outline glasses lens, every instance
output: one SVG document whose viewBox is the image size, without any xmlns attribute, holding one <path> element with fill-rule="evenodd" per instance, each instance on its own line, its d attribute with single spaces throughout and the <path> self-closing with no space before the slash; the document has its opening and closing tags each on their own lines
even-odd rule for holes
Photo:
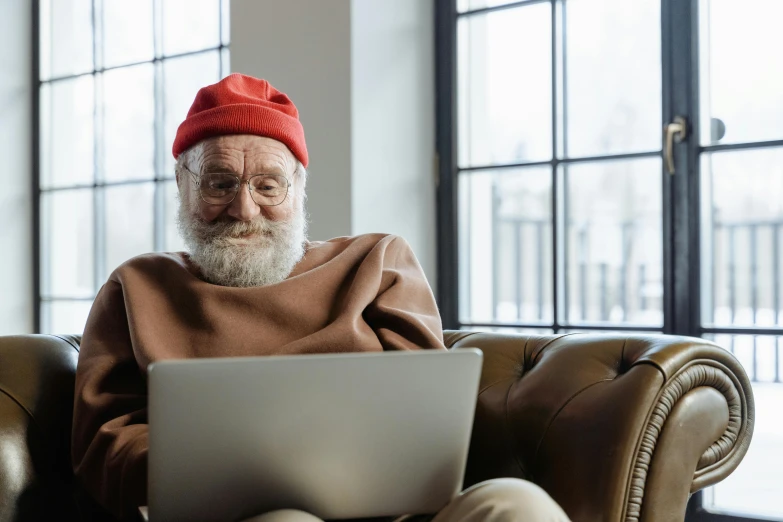
<svg viewBox="0 0 783 522">
<path fill-rule="evenodd" d="M 214 203 L 220 203 L 231 200 L 234 196 L 238 188 L 239 184 L 237 178 L 231 174 L 215 173 L 210 173 L 202 176 L 200 184 L 202 196 L 207 202 Z"/>
<path fill-rule="evenodd" d="M 288 181 L 285 177 L 277 175 L 264 175 L 253 177 L 250 181 L 252 188 L 253 199 L 260 205 L 271 206 L 280 204 L 286 198 L 288 187 Z"/>
</svg>

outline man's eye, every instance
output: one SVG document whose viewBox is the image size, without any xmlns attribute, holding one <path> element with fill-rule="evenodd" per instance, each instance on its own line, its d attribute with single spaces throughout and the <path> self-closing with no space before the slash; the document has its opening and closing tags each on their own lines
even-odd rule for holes
<svg viewBox="0 0 783 522">
<path fill-rule="evenodd" d="M 253 185 L 254 183 L 255 190 L 263 192 L 272 192 L 280 189 L 280 183 L 273 177 L 262 177 L 254 180 Z"/>
<path fill-rule="evenodd" d="M 237 179 L 235 176 L 225 173 L 214 172 L 216 173 L 207 173 L 202 176 L 203 187 L 213 189 L 225 189 L 230 188 L 236 185 Z"/>
</svg>

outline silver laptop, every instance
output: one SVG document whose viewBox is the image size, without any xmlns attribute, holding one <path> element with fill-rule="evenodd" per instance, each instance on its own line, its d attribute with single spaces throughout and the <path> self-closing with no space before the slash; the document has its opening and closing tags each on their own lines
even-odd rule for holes
<svg viewBox="0 0 783 522">
<path fill-rule="evenodd" d="M 481 371 L 482 353 L 474 348 L 447 352 L 437 351 L 254 357 L 164 361 L 149 366 L 149 518 L 152 522 L 187 521 L 220 522 L 233 521 L 278 509 L 302 509 L 326 520 L 436 512 L 461 490 Z"/>
</svg>

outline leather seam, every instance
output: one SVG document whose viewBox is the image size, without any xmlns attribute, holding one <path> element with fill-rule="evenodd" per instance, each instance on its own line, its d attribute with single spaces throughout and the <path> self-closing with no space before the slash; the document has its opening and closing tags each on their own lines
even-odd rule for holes
<svg viewBox="0 0 783 522">
<path fill-rule="evenodd" d="M 713 472 L 724 461 L 730 458 L 738 449 L 742 443 L 742 438 L 748 438 L 748 432 L 752 437 L 753 427 L 753 421 L 746 416 L 740 415 L 740 423 L 736 441 L 723 457 L 711 463 L 708 463 L 701 467 L 697 467 L 694 477 L 694 481 L 698 480 L 706 474 Z M 739 399 L 740 411 L 749 412 L 746 394 L 742 385 L 731 370 L 721 363 L 714 361 L 703 361 L 701 364 L 715 368 L 726 376 L 730 380 Z M 730 402 L 727 397 L 727 405 Z M 701 456 L 703 458 L 707 452 Z M 701 458 L 699 464 L 702 465 Z"/>
<path fill-rule="evenodd" d="M 20 408 L 20 409 L 26 413 L 29 418 L 31 423 L 40 434 L 45 432 L 30 409 L 25 406 L 16 396 L 0 385 L 0 392 L 6 396 Z M 80 353 L 78 349 L 70 340 L 66 339 L 59 335 L 51 334 L 47 334 L 51 337 L 54 337 L 62 340 L 66 342 L 78 353 Z"/>
<path fill-rule="evenodd" d="M 667 376 L 666 372 L 664 370 L 658 363 L 648 360 L 638 360 L 633 363 L 629 369 L 639 365 L 647 365 L 651 366 L 659 372 L 664 380 L 664 382 L 668 382 L 671 378 Z"/>
<path fill-rule="evenodd" d="M 483 332 L 468 332 L 456 331 L 452 334 L 457 337 L 448 349 L 456 349 L 455 344 L 462 341 L 467 338 Z"/>
<path fill-rule="evenodd" d="M 0 387 L 0 393 L 5 395 L 27 414 L 31 421 L 33 425 L 35 425 L 37 430 L 42 433 L 43 432 L 35 417 L 29 409 L 20 402 L 14 395 L 9 392 L 4 388 Z"/>
<path fill-rule="evenodd" d="M 71 346 L 78 354 L 80 350 L 78 346 L 69 339 L 61 335 L 53 334 L 48 334 L 51 336 L 59 339 L 65 342 Z"/>
<path fill-rule="evenodd" d="M 670 382 L 667 374 L 660 365 L 653 361 L 649 360 L 638 360 L 633 363 L 632 368 L 638 365 L 646 365 L 650 366 L 656 370 L 661 374 L 663 381 L 654 401 L 647 414 L 642 430 L 645 430 L 648 425 L 663 392 Z M 624 503 L 624 517 L 623 521 L 627 522 L 628 518 L 628 512 L 630 499 L 632 495 L 631 491 L 633 480 L 633 473 L 643 440 L 643 434 L 641 434 L 636 444 L 632 466 L 627 481 Z"/>
<path fill-rule="evenodd" d="M 536 463 L 540 449 L 547 435 L 549 430 L 564 408 L 577 397 L 587 390 L 599 384 L 606 382 L 610 382 L 614 379 L 605 378 L 588 385 L 574 393 L 566 401 L 557 411 L 552 417 L 548 423 L 536 447 L 532 461 Z"/>
<path fill-rule="evenodd" d="M 715 372 L 711 380 L 725 378 L 732 386 L 743 409 L 746 407 L 742 398 L 739 388 L 730 373 L 721 365 L 716 367 L 711 361 L 697 360 L 685 366 L 664 383 L 654 402 L 645 424 L 635 453 L 626 495 L 624 522 L 638 522 L 641 516 L 649 465 L 652 461 L 659 437 L 671 412 L 679 401 L 691 391 L 700 387 L 709 387 L 721 393 L 726 400 L 730 411 L 733 403 L 729 396 L 709 380 L 711 376 L 704 373 L 708 367 Z M 699 460 L 699 464 L 709 455 L 718 455 L 714 462 L 708 464 L 707 467 L 717 465 L 729 457 L 737 447 L 746 431 L 744 418 L 740 412 L 736 433 L 729 448 L 721 450 L 721 441 L 733 438 L 727 435 L 731 432 L 732 424 L 731 416 L 726 432 L 720 439 L 708 447 Z M 656 416 L 661 417 L 660 428 L 656 427 L 653 420 Z M 696 475 L 701 471 L 697 466 Z M 702 375 L 692 375 L 701 371 Z M 631 513 L 631 507 L 637 508 Z M 648 439 L 646 447 L 644 439 Z M 652 364 L 656 367 L 660 369 L 659 365 Z"/>
<path fill-rule="evenodd" d="M 538 359 L 544 351 L 547 348 L 557 341 L 569 336 L 578 335 L 580 334 L 577 332 L 569 332 L 571 333 L 559 334 L 551 339 L 538 350 L 531 358 L 531 369 L 538 363 Z"/>
<path fill-rule="evenodd" d="M 620 367 L 622 369 L 624 368 L 625 362 L 625 351 L 627 344 L 628 340 L 627 336 L 624 340 L 623 345 L 621 350 Z M 618 372 L 618 376 L 620 374 L 619 370 Z"/>
<path fill-rule="evenodd" d="M 638 365 L 644 364 L 652 366 L 658 370 L 662 376 L 665 381 L 669 381 L 671 378 L 660 364 L 654 361 L 647 359 L 643 360 L 638 360 L 633 363 L 631 367 Z"/>
<path fill-rule="evenodd" d="M 509 428 L 510 425 L 509 420 L 509 400 L 511 391 L 517 381 L 512 381 L 507 389 L 504 410 L 504 417 L 505 431 L 514 460 L 521 472 L 523 477 L 527 477 L 529 476 L 518 456 L 514 439 Z"/>
<path fill-rule="evenodd" d="M 508 378 L 502 378 L 487 385 L 478 392 L 478 396 L 482 394 L 490 388 L 491 388 L 507 380 L 511 380 Z"/>
</svg>

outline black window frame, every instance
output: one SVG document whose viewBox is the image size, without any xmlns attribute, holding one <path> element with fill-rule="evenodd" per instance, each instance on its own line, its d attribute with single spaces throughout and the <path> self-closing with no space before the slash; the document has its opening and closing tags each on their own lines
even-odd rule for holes
<svg viewBox="0 0 783 522">
<path fill-rule="evenodd" d="M 553 321 L 545 323 L 462 323 L 459 316 L 458 177 L 460 170 L 479 170 L 472 168 L 460 169 L 458 163 L 457 24 L 460 17 L 549 2 L 552 8 L 553 142 L 559 125 L 556 103 L 558 33 L 556 29 L 556 4 L 564 0 L 520 0 L 503 5 L 457 13 L 456 0 L 435 0 L 435 73 L 436 107 L 437 209 L 437 299 L 445 329 L 477 328 L 506 329 L 546 329 L 557 333 L 565 330 L 610 331 L 640 331 L 699 337 L 712 334 L 753 335 L 770 335 L 783 336 L 783 327 L 723 327 L 703 326 L 701 321 L 700 194 L 700 154 L 707 152 L 783 146 L 783 140 L 775 140 L 704 146 L 700 144 L 699 89 L 698 0 L 661 0 L 662 104 L 662 122 L 667 123 L 674 121 L 675 116 L 684 116 L 689 123 L 688 139 L 674 146 L 676 175 L 662 175 L 663 278 L 664 294 L 662 327 L 631 326 L 620 324 L 571 324 L 558 318 L 558 296 L 560 283 L 557 269 L 553 270 Z M 703 507 L 703 494 L 700 490 L 690 498 L 686 518 L 688 522 L 748 522 L 762 519 L 709 511 Z M 552 160 L 547 162 L 532 162 L 523 166 L 561 164 L 597 158 L 557 159 L 557 147 L 553 145 Z M 552 216 L 558 216 L 557 175 L 553 167 Z M 558 228 L 553 221 L 553 266 L 558 267 Z M 651 156 L 647 153 L 626 155 L 607 155 L 596 159 Z M 513 168 L 519 165 L 495 165 L 491 168 Z"/>
<path fill-rule="evenodd" d="M 102 8 L 103 0 L 91 0 L 92 63 L 92 70 L 43 79 L 41 75 L 41 0 L 33 0 L 31 4 L 32 17 L 31 72 L 32 98 L 31 102 L 32 204 L 31 234 L 32 238 L 33 304 L 33 332 L 42 333 L 42 308 L 46 302 L 66 302 L 71 301 L 92 302 L 95 297 L 63 296 L 48 296 L 42 294 L 42 237 L 41 200 L 45 193 L 77 189 L 88 189 L 92 191 L 94 215 L 95 238 L 93 242 L 93 279 L 96 293 L 104 282 L 100 277 L 106 273 L 103 261 L 106 247 L 101 238 L 104 233 L 99 222 L 105 215 L 105 206 L 99 193 L 102 188 L 139 184 L 154 183 L 153 245 L 156 252 L 165 249 L 165 183 L 175 180 L 174 173 L 166 173 L 166 155 L 171 152 L 166 150 L 163 114 L 164 74 L 161 67 L 165 61 L 217 52 L 219 78 L 227 73 L 229 44 L 225 17 L 230 7 L 229 0 L 219 0 L 216 21 L 218 28 L 219 45 L 182 53 L 166 54 L 163 50 L 163 33 L 162 12 L 164 0 L 151 0 L 154 57 L 148 60 L 107 67 L 98 63 L 98 44 L 104 24 L 98 18 Z M 97 81 L 96 76 L 105 72 L 128 68 L 151 63 L 154 69 L 154 176 L 141 179 L 117 181 L 94 181 L 89 184 L 71 184 L 62 186 L 43 188 L 41 180 L 41 90 L 46 85 L 88 76 Z M 94 168 L 97 176 L 100 167 L 96 153 Z M 95 144 L 101 139 L 97 134 L 96 126 Z M 92 103 L 99 104 L 97 99 Z"/>
</svg>

